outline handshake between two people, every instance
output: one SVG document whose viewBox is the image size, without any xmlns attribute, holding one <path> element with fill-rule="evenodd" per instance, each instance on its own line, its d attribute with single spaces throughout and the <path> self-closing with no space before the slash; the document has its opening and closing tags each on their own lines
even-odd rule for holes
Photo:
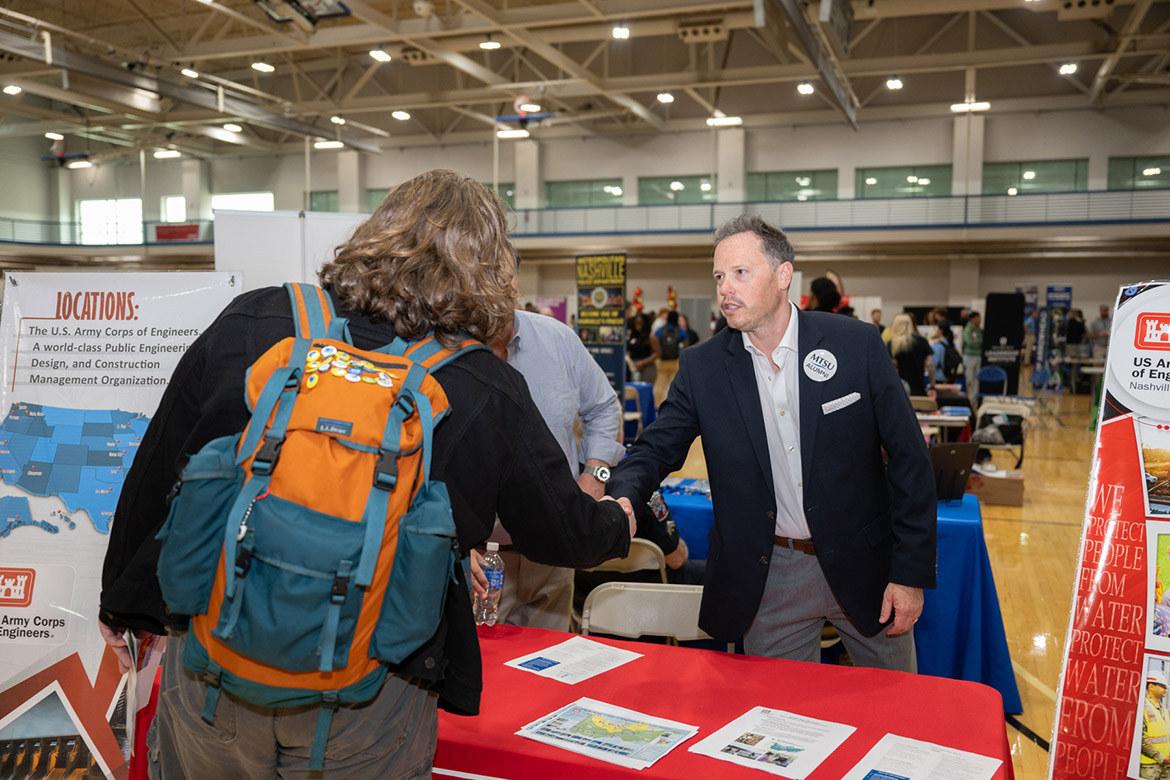
<svg viewBox="0 0 1170 780">
<path fill-rule="evenodd" d="M 473 548 L 471 552 L 471 586 L 474 596 L 486 596 L 488 582 L 482 568 L 483 556 L 478 550 Z M 637 525 L 632 505 L 628 498 L 616 498 L 609 496 L 601 496 L 598 501 L 616 501 L 622 508 L 626 515 L 629 535 L 631 539 L 635 536 Z"/>
</svg>

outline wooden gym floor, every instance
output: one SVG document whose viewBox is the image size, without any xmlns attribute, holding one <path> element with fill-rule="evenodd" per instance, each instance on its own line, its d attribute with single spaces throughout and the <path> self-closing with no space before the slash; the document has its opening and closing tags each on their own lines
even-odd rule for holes
<svg viewBox="0 0 1170 780">
<path fill-rule="evenodd" d="M 1048 746 L 1051 739 L 1059 674 L 1068 625 L 1095 432 L 1089 430 L 1091 395 L 1046 395 L 1044 400 L 1051 414 L 1035 413 L 1026 435 L 1027 452 L 1022 467 L 1025 480 L 1024 504 L 1021 508 L 982 504 L 983 525 L 1024 713 L 1013 718 L 1023 729 L 1005 723 L 1017 780 L 1047 780 Z M 706 466 L 698 441 L 677 476 L 706 478 Z M 994 452 L 994 461 L 1000 468 L 1011 468 L 1016 460 L 1005 452 Z"/>
</svg>

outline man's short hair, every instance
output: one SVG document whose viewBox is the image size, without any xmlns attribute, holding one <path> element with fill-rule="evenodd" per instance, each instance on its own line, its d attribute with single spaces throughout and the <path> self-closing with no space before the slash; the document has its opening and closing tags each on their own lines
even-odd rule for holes
<svg viewBox="0 0 1170 780">
<path fill-rule="evenodd" d="M 433 170 L 392 188 L 368 220 L 359 226 L 319 273 L 320 283 L 338 294 L 342 308 L 359 312 L 376 321 L 389 321 L 398 335 L 409 340 L 421 339 L 432 331 L 445 346 L 454 346 L 461 331 L 487 343 L 503 332 L 514 316 L 516 260 L 508 238 L 505 212 L 497 195 L 478 182 L 448 170 Z"/>
<path fill-rule="evenodd" d="M 673 326 L 677 326 L 679 319 L 679 314 L 677 310 L 672 310 L 668 312 L 666 319 L 668 325 Z"/>
<path fill-rule="evenodd" d="M 721 225 L 714 233 L 714 242 L 716 246 L 724 239 L 742 233 L 752 233 L 760 238 L 762 251 L 773 270 L 778 269 L 782 263 L 794 263 L 794 250 L 786 234 L 781 230 L 758 216 L 744 214 L 733 218 Z"/>
</svg>

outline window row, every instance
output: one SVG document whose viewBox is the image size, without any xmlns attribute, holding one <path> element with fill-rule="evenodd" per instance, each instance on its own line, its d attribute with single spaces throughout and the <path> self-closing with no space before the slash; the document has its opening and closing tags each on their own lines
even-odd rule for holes
<svg viewBox="0 0 1170 780">
<path fill-rule="evenodd" d="M 982 195 L 1013 195 L 1088 191 L 1088 159 L 984 163 Z M 855 172 L 854 197 L 860 199 L 946 196 L 952 193 L 952 168 L 948 165 L 857 168 Z M 139 198 L 79 200 L 78 211 L 83 243 L 140 243 L 142 239 L 142 206 Z M 838 172 L 834 170 L 799 170 L 747 174 L 747 202 L 829 200 L 838 198 Z M 717 201 L 716 177 L 715 176 L 639 177 L 637 202 L 641 205 L 698 204 Z M 622 179 L 545 182 L 545 208 L 574 208 L 622 205 L 624 193 Z M 1130 191 L 1150 189 L 1170 189 L 1170 156 L 1109 158 L 1107 186 L 1109 190 Z M 274 209 L 274 194 L 269 192 L 212 194 L 211 209 L 270 211 Z M 183 222 L 189 219 L 184 196 L 165 196 L 160 203 L 162 222 Z M 339 212 L 338 191 L 311 191 L 310 211 Z M 372 212 L 386 196 L 388 189 L 367 189 L 367 212 Z M 500 183 L 498 193 L 504 202 L 515 208 L 514 183 Z"/>
</svg>

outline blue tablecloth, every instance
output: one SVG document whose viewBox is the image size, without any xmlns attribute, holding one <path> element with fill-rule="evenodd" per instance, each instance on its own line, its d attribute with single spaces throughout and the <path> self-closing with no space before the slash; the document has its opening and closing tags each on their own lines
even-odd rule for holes
<svg viewBox="0 0 1170 780">
<path fill-rule="evenodd" d="M 1002 694 L 1005 713 L 1021 713 L 1022 706 L 1008 648 L 1005 631 L 983 532 L 978 498 L 965 494 L 961 505 L 938 504 L 938 588 L 925 591 L 924 610 L 915 628 L 919 673 L 977 682 L 992 686 Z M 705 480 L 666 480 L 662 493 L 692 558 L 706 559 L 713 512 Z"/>
<path fill-rule="evenodd" d="M 647 426 L 656 420 L 656 407 L 654 402 L 653 383 L 645 382 L 627 382 L 626 386 L 637 390 L 643 418 L 643 427 Z M 637 423 L 632 421 L 626 423 L 624 431 L 627 442 L 631 442 L 637 437 Z M 630 400 L 623 404 L 626 411 L 635 411 L 634 401 Z"/>
<path fill-rule="evenodd" d="M 977 496 L 966 494 L 960 505 L 938 504 L 938 588 L 925 591 L 924 610 L 915 630 L 920 673 L 984 683 L 1001 691 L 1006 713 L 1021 713 L 1022 705 L 1014 674 L 984 535 Z"/>
</svg>

